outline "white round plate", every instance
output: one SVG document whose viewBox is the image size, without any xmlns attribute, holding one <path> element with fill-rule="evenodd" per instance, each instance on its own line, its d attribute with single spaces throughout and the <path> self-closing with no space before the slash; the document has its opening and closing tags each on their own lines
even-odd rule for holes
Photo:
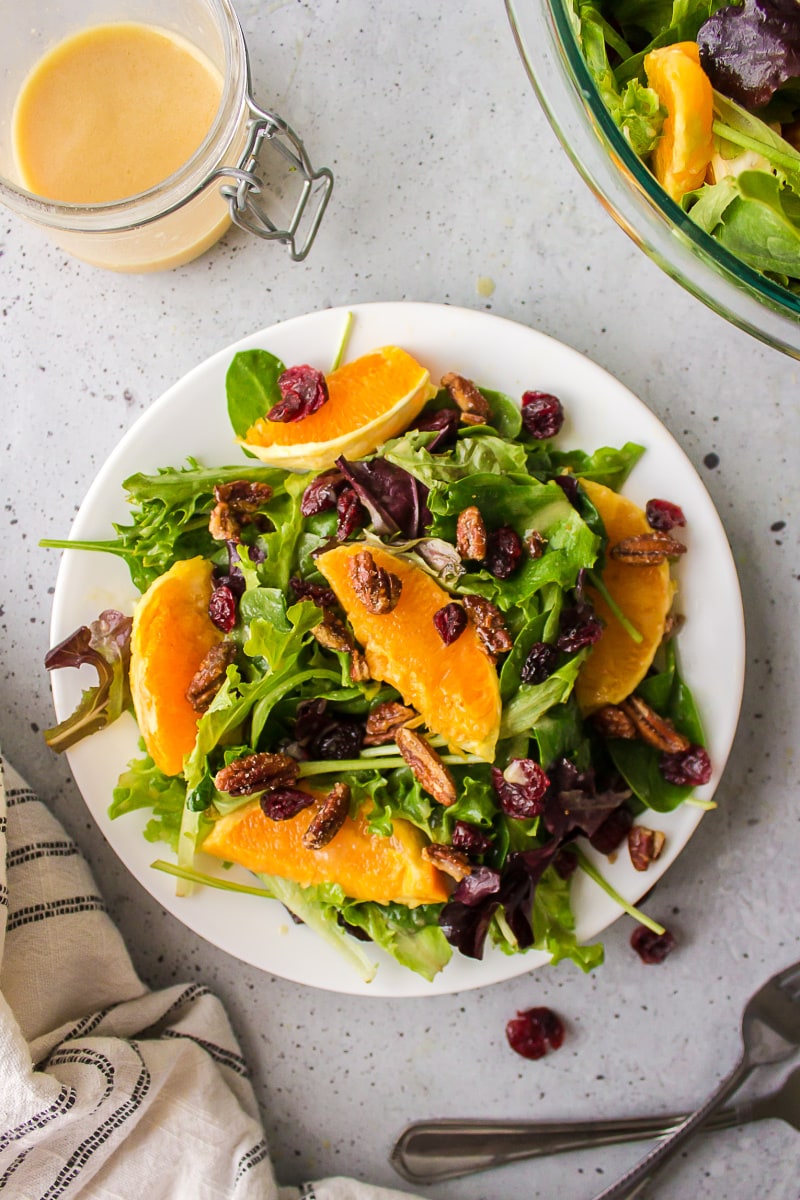
<svg viewBox="0 0 800 1200">
<path fill-rule="evenodd" d="M 168 390 L 131 428 L 97 475 L 73 525 L 72 538 L 105 539 L 112 535 L 111 521 L 129 521 L 121 482 L 132 474 L 183 465 L 189 455 L 210 466 L 245 462 L 233 436 L 226 412 L 225 374 L 235 352 L 260 346 L 289 364 L 307 362 L 327 370 L 338 348 L 349 310 L 355 315 L 347 355 L 351 359 L 385 344 L 399 344 L 430 369 L 434 380 L 450 369 L 517 398 L 530 388 L 558 394 L 568 414 L 559 444 L 589 450 L 634 440 L 647 448 L 624 490 L 642 506 L 650 497 L 665 497 L 682 506 L 687 516 L 686 540 L 690 548 L 677 569 L 681 608 L 688 618 L 680 636 L 681 663 L 704 720 L 714 776 L 698 795 L 711 797 L 728 757 L 738 717 L 744 674 L 744 632 L 739 587 L 726 535 L 706 490 L 682 450 L 646 406 L 609 374 L 575 351 L 542 334 L 493 315 L 439 305 L 399 302 L 331 309 L 299 317 L 251 335 L 200 364 Z M 69 762 L 85 802 L 115 852 L 149 893 L 191 930 L 240 959 L 281 977 L 335 992 L 385 996 L 413 996 L 455 992 L 512 978 L 548 961 L 542 952 L 509 957 L 489 947 L 482 962 L 459 956 L 430 984 L 376 949 L 377 976 L 366 985 L 336 951 L 304 927 L 293 925 L 280 903 L 203 887 L 187 898 L 175 897 L 175 880 L 149 866 L 156 857 L 171 857 L 167 846 L 149 844 L 141 835 L 149 814 L 140 811 L 111 821 L 106 813 L 119 773 L 138 752 L 135 721 L 127 716 L 72 749 Z M 53 645 L 110 606 L 131 614 L 136 597 L 124 563 L 112 555 L 67 550 L 58 575 L 52 618 Z M 684 804 L 677 811 L 647 819 L 667 834 L 665 852 L 642 877 L 622 853 L 614 863 L 596 855 L 597 866 L 627 900 L 635 902 L 668 868 L 697 826 L 703 810 Z M 620 915 L 620 908 L 580 871 L 574 879 L 573 893 L 579 939 L 591 940 Z M 85 671 L 54 671 L 53 690 L 58 719 L 66 717 L 79 701 Z M 253 880 L 238 868 L 224 877 Z"/>
</svg>

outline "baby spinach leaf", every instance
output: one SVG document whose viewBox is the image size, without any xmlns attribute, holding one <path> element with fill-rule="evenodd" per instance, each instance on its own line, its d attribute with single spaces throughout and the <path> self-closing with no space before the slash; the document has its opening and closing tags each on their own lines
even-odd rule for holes
<svg viewBox="0 0 800 1200">
<path fill-rule="evenodd" d="M 281 398 L 277 380 L 286 368 L 281 360 L 267 351 L 260 349 L 253 349 L 235 354 L 226 375 L 226 393 L 229 419 L 237 437 L 244 438 L 255 422 L 264 417 Z"/>
</svg>

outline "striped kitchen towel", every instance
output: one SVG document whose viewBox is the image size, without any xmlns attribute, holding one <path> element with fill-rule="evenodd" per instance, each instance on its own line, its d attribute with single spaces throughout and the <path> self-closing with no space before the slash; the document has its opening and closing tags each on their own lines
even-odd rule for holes
<svg viewBox="0 0 800 1200">
<path fill-rule="evenodd" d="M 138 979 L 118 931 L 107 914 L 87 864 L 61 826 L 7 763 L 0 762 L 0 1192 L 26 1200 L 128 1200 L 217 1200 L 409 1200 L 407 1195 L 342 1178 L 320 1180 L 299 1188 L 277 1186 L 247 1069 L 220 1002 L 204 987 L 195 983 L 152 992 Z"/>
</svg>

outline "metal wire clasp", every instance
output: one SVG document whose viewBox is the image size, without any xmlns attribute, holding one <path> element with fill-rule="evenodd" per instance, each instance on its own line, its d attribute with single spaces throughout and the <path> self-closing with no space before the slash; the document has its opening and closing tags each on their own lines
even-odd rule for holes
<svg viewBox="0 0 800 1200">
<path fill-rule="evenodd" d="M 238 166 L 219 168 L 214 177 L 227 177 L 235 182 L 223 183 L 220 191 L 228 201 L 232 221 L 241 228 L 267 240 L 275 240 L 288 245 L 293 261 L 302 261 L 308 254 L 317 232 L 333 187 L 333 175 L 329 168 L 314 169 L 302 142 L 287 123 L 276 115 L 263 110 L 248 96 L 251 118 L 248 124 L 248 138 Z M 268 215 L 263 200 L 266 189 L 264 175 L 265 162 L 259 158 L 266 147 L 275 150 L 288 165 L 288 174 L 292 183 L 296 177 L 302 181 L 291 217 L 281 226 Z M 280 182 L 275 188 L 270 187 L 275 204 L 283 198 Z"/>
</svg>

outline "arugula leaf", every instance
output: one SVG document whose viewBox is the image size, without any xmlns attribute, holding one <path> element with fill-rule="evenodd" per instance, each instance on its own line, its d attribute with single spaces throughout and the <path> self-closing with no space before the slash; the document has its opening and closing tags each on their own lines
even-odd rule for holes
<svg viewBox="0 0 800 1200">
<path fill-rule="evenodd" d="M 615 491 L 619 491 L 626 481 L 630 473 L 645 451 L 643 446 L 628 441 L 622 448 L 602 447 L 589 454 L 581 450 L 551 451 L 553 469 L 568 469 L 575 475 L 603 485 Z"/>
<path fill-rule="evenodd" d="M 541 684 L 522 684 L 516 694 L 503 709 L 500 736 L 504 738 L 523 732 L 534 732 L 538 721 L 554 706 L 565 702 L 571 694 L 579 670 L 589 650 L 583 649 L 562 664 Z"/>
<path fill-rule="evenodd" d="M 383 457 L 408 471 L 428 487 L 441 483 L 450 483 L 478 473 L 526 473 L 526 451 L 519 443 L 509 442 L 491 434 L 466 436 L 459 439 L 448 454 L 430 454 L 425 447 L 433 435 L 420 431 L 409 431 L 402 437 L 386 443 L 383 452 Z"/>
<path fill-rule="evenodd" d="M 229 419 L 234 430 L 238 437 L 245 439 L 252 426 L 267 413 L 282 398 L 277 381 L 286 368 L 280 359 L 262 348 L 236 353 L 227 371 L 225 384 Z"/>
</svg>

